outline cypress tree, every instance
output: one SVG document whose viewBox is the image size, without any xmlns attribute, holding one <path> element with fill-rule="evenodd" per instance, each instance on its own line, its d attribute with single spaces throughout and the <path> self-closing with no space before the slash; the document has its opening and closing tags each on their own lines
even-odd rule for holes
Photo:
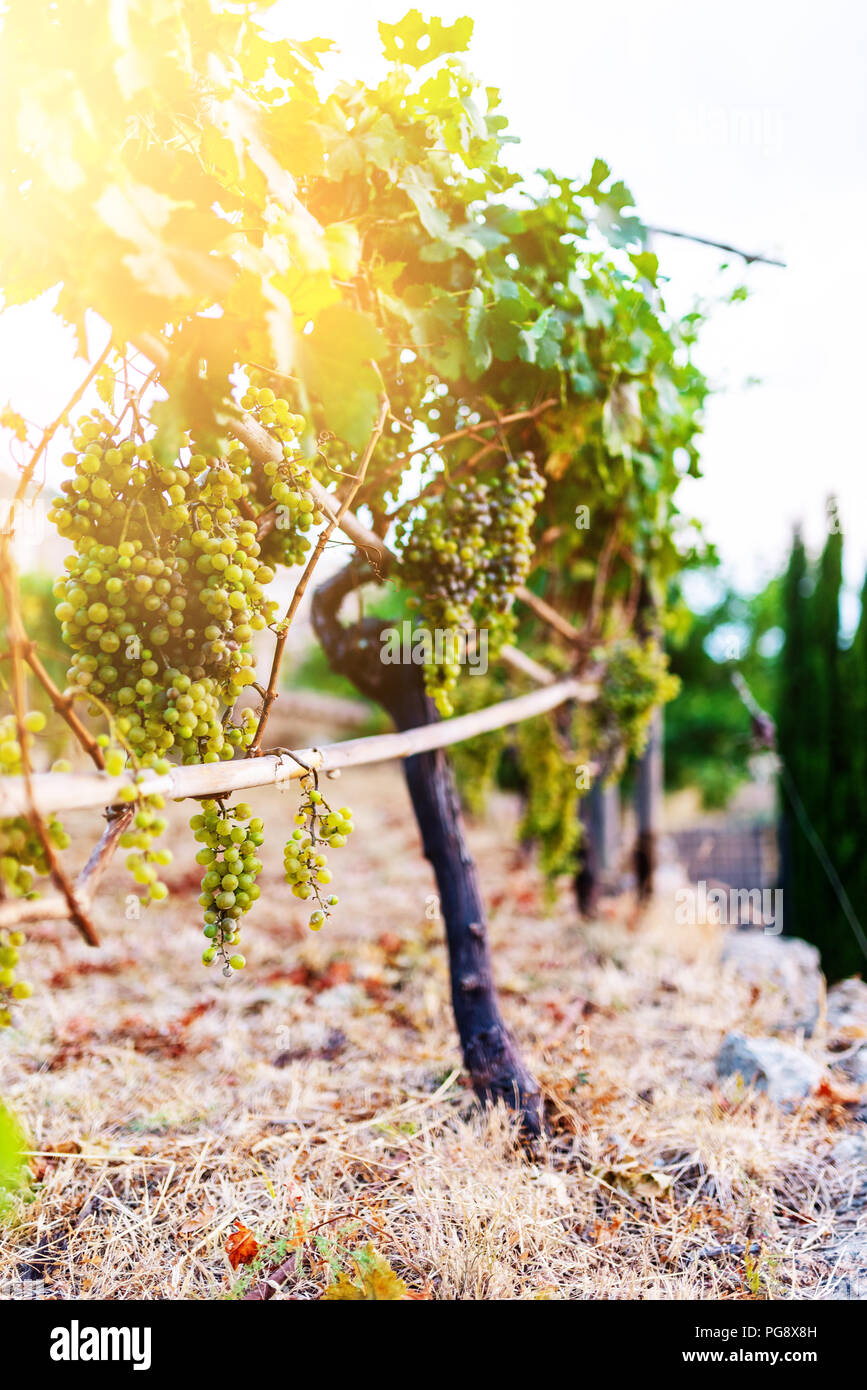
<svg viewBox="0 0 867 1390">
<path fill-rule="evenodd" d="M 777 732 L 779 753 L 794 783 L 799 788 L 807 783 L 809 751 L 805 693 L 808 671 L 807 657 L 808 643 L 806 605 L 810 582 L 806 553 L 800 532 L 796 530 L 783 586 L 783 612 L 785 639 L 780 658 L 777 710 Z M 781 781 L 779 789 L 785 921 L 789 933 L 805 935 L 809 912 L 809 896 L 812 878 L 807 871 L 810 851 L 792 807 L 785 783 Z"/>
<path fill-rule="evenodd" d="M 807 815 L 844 883 L 851 880 L 859 827 L 852 825 L 852 685 L 848 655 L 841 652 L 839 611 L 842 576 L 843 533 L 836 526 L 830 530 L 817 570 L 815 586 L 810 594 L 806 558 L 800 537 L 796 535 L 784 588 L 786 638 L 781 665 L 779 717 L 780 751 Z M 805 835 L 784 787 L 782 791 L 787 894 L 785 904 L 787 927 L 820 947 L 824 972 L 831 981 L 862 970 L 865 964 L 859 945 L 810 842 Z"/>
<path fill-rule="evenodd" d="M 846 856 L 844 881 L 855 911 L 863 926 L 867 927 L 867 858 L 864 849 L 867 838 L 867 576 L 861 592 L 861 609 L 859 623 L 849 652 L 845 654 L 847 705 L 847 727 L 850 762 L 846 782 L 846 809 L 847 815 Z M 867 962 L 862 959 L 857 969 L 867 978 Z"/>
</svg>

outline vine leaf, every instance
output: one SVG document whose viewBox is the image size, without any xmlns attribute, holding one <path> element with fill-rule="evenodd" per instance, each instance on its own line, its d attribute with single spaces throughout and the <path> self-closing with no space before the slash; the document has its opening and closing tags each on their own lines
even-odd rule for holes
<svg viewBox="0 0 867 1390">
<path fill-rule="evenodd" d="M 426 22 L 419 10 L 413 8 L 396 24 L 379 23 L 378 27 L 385 57 L 390 61 L 401 62 L 416 69 L 447 54 L 465 52 L 473 35 L 474 21 L 466 16 L 459 18 L 451 25 L 445 25 L 438 17 Z"/>
<path fill-rule="evenodd" d="M 353 448 L 361 449 L 370 435 L 378 410 L 379 381 L 370 361 L 384 356 L 386 344 L 378 329 L 368 316 L 343 305 L 333 304 L 322 310 L 313 332 L 302 339 L 302 369 L 309 389 L 322 403 L 330 428 Z"/>
</svg>

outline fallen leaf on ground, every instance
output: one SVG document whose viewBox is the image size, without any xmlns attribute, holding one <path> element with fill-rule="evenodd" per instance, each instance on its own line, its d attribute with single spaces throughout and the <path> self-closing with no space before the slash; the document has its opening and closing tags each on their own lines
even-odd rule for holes
<svg viewBox="0 0 867 1390">
<path fill-rule="evenodd" d="M 660 1198 L 672 1187 L 673 1179 L 669 1174 L 661 1170 L 642 1169 L 637 1160 L 628 1159 L 621 1164 L 606 1166 L 602 1165 L 592 1170 L 590 1174 L 607 1185 L 644 1199 Z"/>
<path fill-rule="evenodd" d="M 353 1257 L 356 1268 L 355 1278 L 344 1272 L 324 1291 L 322 1301 L 390 1301 L 402 1300 L 408 1297 L 408 1291 L 404 1281 L 397 1276 L 386 1259 L 369 1244 Z"/>
<path fill-rule="evenodd" d="M 259 1246 L 252 1231 L 236 1218 L 234 1229 L 227 1239 L 224 1247 L 233 1269 L 237 1269 L 240 1264 L 252 1264 L 259 1254 Z"/>
<path fill-rule="evenodd" d="M 177 1234 L 183 1236 L 196 1234 L 212 1223 L 216 1213 L 215 1207 L 209 1205 L 202 1208 L 200 1212 L 183 1223 L 178 1229 Z"/>
</svg>

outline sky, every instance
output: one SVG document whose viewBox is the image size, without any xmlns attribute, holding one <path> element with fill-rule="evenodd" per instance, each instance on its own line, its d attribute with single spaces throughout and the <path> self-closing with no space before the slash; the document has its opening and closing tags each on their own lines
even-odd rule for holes
<svg viewBox="0 0 867 1390">
<path fill-rule="evenodd" d="M 821 7 L 795 0 L 731 0 L 723 7 L 696 4 L 694 0 L 620 0 L 616 5 L 582 0 L 474 0 L 462 5 L 438 3 L 432 11 L 448 21 L 469 12 L 476 22 L 469 62 L 486 84 L 500 86 L 512 132 L 522 139 L 509 158 L 522 171 L 545 165 L 569 175 L 584 176 L 598 154 L 632 190 L 643 220 L 784 259 L 786 270 L 755 264 L 738 275 L 752 292 L 748 302 L 719 310 L 704 336 L 698 360 L 718 390 L 708 407 L 703 444 L 704 477 L 680 490 L 682 510 L 700 518 L 734 583 L 755 589 L 784 563 L 795 522 L 815 549 L 824 542 L 827 495 L 836 495 L 847 541 L 845 574 L 854 596 L 867 569 L 867 473 L 860 422 L 864 397 L 867 292 L 860 260 L 867 207 L 867 8 L 850 0 L 827 0 Z M 46 419 L 61 406 L 83 374 L 68 338 L 39 305 L 0 315 L 0 395 L 34 418 Z M 384 0 L 317 0 L 315 7 L 279 0 L 270 13 L 273 29 L 298 38 L 325 35 L 340 43 L 347 72 L 376 75 L 378 59 L 377 19 L 398 20 L 409 6 Z M 716 296 L 722 253 L 661 236 L 655 240 L 670 306 L 684 310 L 695 295 Z"/>
</svg>

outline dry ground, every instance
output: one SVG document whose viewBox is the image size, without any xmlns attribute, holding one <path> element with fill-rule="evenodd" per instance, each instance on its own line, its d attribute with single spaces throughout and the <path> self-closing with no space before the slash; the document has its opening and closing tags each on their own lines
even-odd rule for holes
<svg viewBox="0 0 867 1390">
<path fill-rule="evenodd" d="M 535 866 L 513 848 L 514 803 L 502 797 L 470 832 L 490 910 L 496 970 L 506 1016 L 549 1094 L 554 1133 L 542 1151 L 523 1153 L 504 1114 L 482 1116 L 464 1082 L 450 1011 L 446 962 L 429 869 L 423 859 L 398 765 L 349 774 L 325 788 L 355 808 L 358 830 L 347 848 L 332 855 L 339 914 L 315 937 L 281 883 L 279 826 L 289 820 L 297 793 L 273 789 L 250 797 L 270 828 L 260 900 L 245 930 L 248 970 L 228 982 L 202 968 L 187 808 L 173 808 L 176 894 L 137 923 L 124 918 L 127 878 L 113 868 L 98 908 L 104 946 L 88 951 L 66 926 L 45 925 L 27 966 L 37 992 L 0 1043 L 0 1093 L 30 1127 L 39 1186 L 17 1225 L 0 1235 L 0 1282 L 41 1277 L 45 1297 L 215 1299 L 239 1290 L 225 1248 L 236 1218 L 256 1234 L 266 1267 L 297 1248 L 290 1276 L 276 1297 L 317 1298 L 352 1250 L 371 1242 L 419 1297 L 442 1299 L 810 1297 L 834 1283 L 826 1259 L 835 1221 L 849 1228 L 859 1221 L 858 1173 L 827 1158 L 831 1143 L 854 1124 L 849 1107 L 809 1101 L 790 1114 L 714 1073 L 713 1059 L 725 1031 L 765 1032 L 779 1015 L 779 1000 L 720 971 L 718 930 L 673 926 L 673 902 L 661 901 L 638 923 L 620 902 L 590 926 L 579 924 L 568 893 L 548 912 Z M 822 1035 L 807 1045 L 821 1056 Z"/>
</svg>

